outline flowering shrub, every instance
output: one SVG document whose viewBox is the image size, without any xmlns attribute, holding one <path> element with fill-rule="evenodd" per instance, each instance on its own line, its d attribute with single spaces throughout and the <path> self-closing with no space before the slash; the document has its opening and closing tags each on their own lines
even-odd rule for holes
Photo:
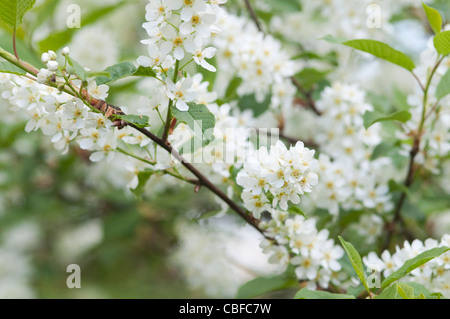
<svg viewBox="0 0 450 319">
<path fill-rule="evenodd" d="M 119 189 L 136 203 L 152 203 L 158 196 L 172 202 L 168 189 L 189 190 L 189 198 L 201 206 L 178 202 L 180 215 L 171 225 L 178 242 L 170 248 L 169 262 L 192 289 L 209 297 L 256 297 L 281 290 L 287 298 L 450 298 L 449 154 L 450 150 L 450 30 L 443 23 L 440 2 L 396 1 L 292 1 L 158 0 L 126 2 L 110 1 L 81 14 L 88 15 L 81 30 L 69 26 L 69 16 L 66 29 L 56 32 L 39 12 L 60 10 L 49 1 L 10 0 L 0 3 L 0 19 L 13 46 L 0 40 L 0 81 L 2 124 L 23 123 L 24 130 L 45 145 L 45 153 L 59 158 L 75 152 L 88 163 L 75 173 L 99 187 Z M 29 278 L 27 254 L 39 237 L 39 231 L 27 223 L 6 233 L 0 245 L 0 259 L 17 258 L 24 267 L 15 270 L 26 282 Z M 85 238 L 66 260 L 79 256 L 85 248 L 102 243 L 101 219 L 91 217 L 92 221 L 71 234 Z M 0 193 L 0 213 L 8 207 L 13 186 Z M 21 297 L 34 296 L 26 283 L 13 293 Z M 0 296 L 8 296 L 7 281 L 0 272 Z M 6 147 L 20 151 L 23 141 L 13 139 Z M 117 17 L 109 21 L 107 15 L 120 7 Z M 28 234 L 21 243 L 14 231 Z M 141 25 L 136 27 L 126 16 L 133 16 Z M 29 39 L 21 34 L 28 29 L 32 31 Z M 12 245 L 19 245 L 21 249 L 11 250 Z"/>
</svg>

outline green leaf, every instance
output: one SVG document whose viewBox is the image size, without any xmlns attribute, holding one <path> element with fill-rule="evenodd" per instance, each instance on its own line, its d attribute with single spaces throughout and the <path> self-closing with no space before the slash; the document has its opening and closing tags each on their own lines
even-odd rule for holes
<svg viewBox="0 0 450 319">
<path fill-rule="evenodd" d="M 374 298 L 376 299 L 414 299 L 414 288 L 406 284 L 402 283 L 395 283 L 383 291 L 379 295 Z"/>
<path fill-rule="evenodd" d="M 237 97 L 237 90 L 243 81 L 242 79 L 238 77 L 234 77 L 229 84 L 226 90 L 224 99 L 227 100 L 234 98 L 236 95 Z"/>
<path fill-rule="evenodd" d="M 133 63 L 129 62 L 121 62 L 119 63 L 108 67 L 103 71 L 108 73 L 110 75 L 108 76 L 99 76 L 95 78 L 97 85 L 106 84 L 117 80 L 127 76 L 133 75 L 137 70 Z"/>
<path fill-rule="evenodd" d="M 400 192 L 405 194 L 409 197 L 411 197 L 411 193 L 410 189 L 403 184 L 397 182 L 392 179 L 390 179 L 388 183 L 389 188 L 389 192 Z"/>
<path fill-rule="evenodd" d="M 189 109 L 188 111 L 182 111 L 178 110 L 174 105 L 171 109 L 173 115 L 178 121 L 186 124 L 192 129 L 194 133 L 201 132 L 202 143 L 206 145 L 214 139 L 213 132 L 216 120 L 214 114 L 210 112 L 206 106 L 202 104 L 188 103 Z"/>
<path fill-rule="evenodd" d="M 312 68 L 306 68 L 302 70 L 302 71 L 295 75 L 295 76 L 306 90 L 309 90 L 315 84 L 321 81 L 326 78 L 326 77 L 330 71 L 320 71 L 316 69 Z"/>
<path fill-rule="evenodd" d="M 121 62 L 117 64 L 108 67 L 103 71 L 108 75 L 101 75 L 95 78 L 97 85 L 106 84 L 119 80 L 126 77 L 132 76 L 155 77 L 156 75 L 154 71 L 149 67 L 142 67 L 136 68 L 134 64 L 130 62 L 126 61 L 127 62 Z"/>
<path fill-rule="evenodd" d="M 26 72 L 20 68 L 11 63 L 7 61 L 4 61 L 0 62 L 0 73 L 6 73 L 18 75 L 26 75 Z"/>
<path fill-rule="evenodd" d="M 261 296 L 274 291 L 281 290 L 287 288 L 296 284 L 296 281 L 290 278 L 283 276 L 276 276 L 272 277 L 259 277 L 252 280 L 246 283 L 240 287 L 235 298 L 240 299 L 247 299 Z"/>
<path fill-rule="evenodd" d="M 156 77 L 156 73 L 154 71 L 151 67 L 145 67 L 139 66 L 137 70 L 131 75 L 135 76 L 150 77 Z"/>
<path fill-rule="evenodd" d="M 290 208 L 289 206 L 288 212 L 292 214 L 299 215 L 304 216 L 302 217 L 308 218 L 304 212 L 297 206 L 291 206 Z"/>
<path fill-rule="evenodd" d="M 126 122 L 134 124 L 136 127 L 143 128 L 149 126 L 148 121 L 149 123 L 149 118 L 148 116 L 140 115 L 115 115 L 116 118 L 126 121 Z"/>
<path fill-rule="evenodd" d="M 38 44 L 39 49 L 43 52 L 50 50 L 55 50 L 62 47 L 67 44 L 71 41 L 74 35 L 79 29 L 75 28 L 68 28 L 58 32 L 53 32 L 46 38 L 40 41 Z M 115 4 L 99 8 L 88 13 L 82 16 L 82 28 L 97 21 L 115 10 L 120 7 L 130 2 L 129 0 L 127 1 L 122 1 Z M 87 45 L 93 45 L 88 43 Z"/>
<path fill-rule="evenodd" d="M 390 285 L 393 282 L 403 277 L 415 269 L 435 258 L 450 250 L 450 248 L 443 246 L 444 247 L 439 247 L 431 249 L 422 253 L 415 257 L 406 261 L 399 269 L 383 280 L 381 284 L 381 288 L 383 289 Z"/>
<path fill-rule="evenodd" d="M 303 288 L 297 292 L 294 298 L 295 299 L 355 299 L 355 296 L 351 295 L 343 294 L 332 293 L 325 291 L 320 291 L 310 290 L 306 288 Z"/>
<path fill-rule="evenodd" d="M 437 297 L 426 288 L 422 285 L 414 282 L 409 282 L 406 284 L 414 289 L 414 298 L 416 298 L 421 295 L 422 295 L 427 299 L 436 299 Z"/>
<path fill-rule="evenodd" d="M 339 239 L 345 251 L 350 260 L 355 271 L 361 282 L 369 293 L 370 293 L 370 291 L 368 287 L 367 282 L 366 276 L 361 258 L 359 254 L 352 244 L 348 242 L 347 242 L 340 236 L 338 236 Z"/>
<path fill-rule="evenodd" d="M 399 121 L 403 123 L 405 123 L 411 119 L 411 113 L 407 111 L 398 111 L 388 115 L 385 115 L 381 113 L 375 111 L 375 112 L 366 111 L 364 115 L 363 114 L 364 126 L 367 129 L 372 125 L 378 122 L 389 121 Z"/>
<path fill-rule="evenodd" d="M 378 144 L 373 151 L 370 159 L 373 160 L 378 159 L 376 158 L 387 156 L 391 150 L 393 150 L 395 146 L 391 143 L 387 142 L 383 142 L 379 144 Z"/>
<path fill-rule="evenodd" d="M 439 100 L 450 94 L 450 70 L 448 70 L 441 79 L 437 87 L 436 94 L 436 98 Z"/>
<path fill-rule="evenodd" d="M 422 2 L 423 7 L 427 16 L 428 20 L 433 31 L 437 34 L 441 32 L 443 23 L 442 17 L 439 12 L 435 9 L 426 5 L 426 4 Z"/>
<path fill-rule="evenodd" d="M 138 186 L 134 189 L 131 190 L 134 195 L 138 198 L 142 198 L 142 195 L 145 190 L 145 187 L 147 183 L 151 177 L 155 172 L 155 171 L 148 169 L 139 172 L 137 176 L 138 178 Z"/>
<path fill-rule="evenodd" d="M 72 68 L 72 72 L 76 74 L 82 81 L 86 81 L 87 77 L 87 71 L 77 62 L 72 58 L 69 56 L 66 57 L 69 64 Z"/>
<path fill-rule="evenodd" d="M 31 9 L 35 5 L 36 0 L 0 0 L 0 20 L 4 22 L 11 30 L 15 30 L 23 23 L 23 18 L 27 11 Z"/>
<path fill-rule="evenodd" d="M 408 56 L 402 52 L 401 52 L 382 42 L 374 40 L 366 39 L 360 39 L 345 41 L 338 39 L 328 35 L 322 39 L 332 43 L 339 43 L 353 48 L 373 55 L 377 57 L 397 65 L 408 70 L 408 71 L 412 71 L 415 67 L 413 60 Z"/>
<path fill-rule="evenodd" d="M 263 102 L 258 102 L 256 99 L 255 94 L 249 94 L 251 95 L 246 95 L 240 98 L 238 102 L 238 106 L 241 111 L 243 111 L 249 109 L 253 111 L 253 113 L 254 117 L 258 117 L 264 113 L 268 110 L 271 102 L 271 96 L 269 93 Z"/>
<path fill-rule="evenodd" d="M 434 39 L 434 45 L 438 53 L 445 56 L 450 54 L 450 31 L 443 31 L 435 36 Z"/>
</svg>

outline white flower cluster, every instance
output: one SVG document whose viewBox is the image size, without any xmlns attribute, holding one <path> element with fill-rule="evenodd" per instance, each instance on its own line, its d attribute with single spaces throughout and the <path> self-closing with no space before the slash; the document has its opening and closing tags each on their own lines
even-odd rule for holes
<svg viewBox="0 0 450 319">
<path fill-rule="evenodd" d="M 370 158 L 375 146 L 381 142 L 379 122 L 366 129 L 363 124 L 363 114 L 374 109 L 365 99 L 365 92 L 361 90 L 355 85 L 344 84 L 337 82 L 330 87 L 326 87 L 317 103 L 317 108 L 323 113 L 317 119 L 320 129 L 316 136 L 316 140 L 323 151 L 319 158 L 320 178 L 322 182 L 317 186 L 317 191 L 311 195 L 316 204 L 320 208 L 326 209 L 336 217 L 339 212 L 340 206 L 344 209 L 359 209 L 364 208 L 375 209 L 379 212 L 388 212 L 392 207 L 386 174 L 378 174 L 387 170 L 394 172 L 394 168 L 390 159 L 383 157 L 372 160 Z"/>
<path fill-rule="evenodd" d="M 373 111 L 373 106 L 366 101 L 366 93 L 354 84 L 346 84 L 339 82 L 335 82 L 330 86 L 325 88 L 317 102 L 317 109 L 322 113 L 318 120 L 318 124 L 322 131 L 317 137 L 316 140 L 325 152 L 335 157 L 350 159 L 358 162 L 369 156 L 374 147 L 381 142 L 380 131 L 380 125 L 377 123 L 365 129 L 363 123 L 363 116 L 366 111 Z"/>
<path fill-rule="evenodd" d="M 279 265 L 279 272 L 284 272 L 289 264 L 296 265 L 295 272 L 298 279 L 302 281 L 306 281 L 309 289 L 317 289 L 317 285 L 325 289 L 329 286 L 330 282 L 336 285 L 340 284 L 342 280 L 346 279 L 346 274 L 338 273 L 341 269 L 341 264 L 337 261 L 344 255 L 344 251 L 340 246 L 336 245 L 332 239 L 329 239 L 329 231 L 325 229 L 318 231 L 316 227 L 316 223 L 314 219 L 306 219 L 301 215 L 294 215 L 281 211 L 273 210 L 271 214 L 273 218 L 267 223 L 263 221 L 260 225 L 266 232 L 270 236 L 277 240 L 277 244 L 265 239 L 261 244 L 267 254 L 271 255 L 269 262 Z"/>
<path fill-rule="evenodd" d="M 228 13 L 223 12 L 219 17 L 218 22 L 221 32 L 214 37 L 214 45 L 218 48 L 218 52 L 217 56 L 221 71 L 227 73 L 230 77 L 237 76 L 243 80 L 238 89 L 238 95 L 255 94 L 257 101 L 263 101 L 271 92 L 272 96 L 272 107 L 290 107 L 292 103 L 296 91 L 289 78 L 298 71 L 298 67 L 294 62 L 290 60 L 288 55 L 281 47 L 281 42 L 269 35 L 265 35 L 257 30 L 253 22 L 241 17 Z"/>
<path fill-rule="evenodd" d="M 380 272 L 386 277 L 398 269 L 408 260 L 415 257 L 424 252 L 433 248 L 445 246 L 450 248 L 450 235 L 447 234 L 442 237 L 441 241 L 429 238 L 423 242 L 417 239 L 410 243 L 406 240 L 402 248 L 398 246 L 393 254 L 386 250 L 381 254 L 381 258 L 374 252 L 370 252 L 367 256 L 363 257 L 363 261 L 366 266 L 372 270 Z M 450 298 L 450 252 L 447 252 L 436 258 L 435 258 L 418 268 L 409 273 L 406 277 L 402 278 L 402 281 L 419 283 L 423 285 L 432 292 L 441 292 L 446 298 Z"/>
<path fill-rule="evenodd" d="M 51 50 L 47 52 L 42 54 L 42 58 L 41 59 L 44 64 L 46 64 L 46 68 L 42 68 L 37 75 L 37 82 L 43 84 L 45 83 L 53 77 L 54 77 L 60 66 L 59 65 L 59 64 L 57 60 L 56 62 L 57 56 L 55 52 Z M 66 47 L 65 50 L 67 50 Z"/>
<path fill-rule="evenodd" d="M 90 159 L 95 162 L 105 159 L 112 160 L 117 144 L 117 130 L 113 127 L 113 123 L 101 113 L 92 112 L 79 98 L 74 98 L 51 87 L 37 83 L 27 78 L 14 75 L 3 75 L 0 87 L 4 99 L 8 100 L 13 110 L 27 113 L 29 120 L 25 128 L 26 132 L 41 130 L 43 134 L 50 137 L 56 148 L 64 154 L 68 151 L 70 142 L 75 141 L 79 144 L 81 148 L 92 152 Z M 104 85 L 97 86 L 96 81 L 90 81 L 87 90 L 93 97 L 104 99 L 107 95 L 108 87 Z M 49 63 L 56 60 L 52 52 L 43 54 L 43 61 Z M 45 68 L 46 72 L 51 70 Z"/>
<path fill-rule="evenodd" d="M 193 102 L 196 98 L 195 90 L 193 90 L 194 80 L 189 76 L 178 79 L 179 74 L 175 74 L 176 83 L 168 76 L 170 69 L 175 68 L 175 73 L 180 71 L 192 61 L 213 73 L 217 69 L 205 60 L 214 57 L 217 48 L 205 46 L 212 34 L 219 31 L 215 25 L 217 14 L 221 11 L 220 7 L 225 1 L 218 0 L 214 1 L 196 0 L 170 0 L 166 1 L 152 0 L 146 5 L 146 18 L 147 22 L 142 25 L 150 37 L 140 42 L 147 45 L 148 56 L 141 56 L 136 60 L 140 66 L 153 68 L 166 84 L 166 94 L 180 111 L 185 111 L 189 109 L 188 102 Z M 179 64 L 182 59 L 189 60 L 180 68 Z"/>
<path fill-rule="evenodd" d="M 213 57 L 217 49 L 210 47 L 205 48 L 205 40 L 211 37 L 211 34 L 218 31 L 214 24 L 216 21 L 219 10 L 219 5 L 226 1 L 186 0 L 151 0 L 146 7 L 146 18 L 147 22 L 143 24 L 150 38 L 141 42 L 148 45 L 148 56 L 143 56 L 139 57 L 138 62 L 141 66 L 166 69 L 174 63 L 173 59 L 182 60 L 187 54 L 189 59 L 193 59 L 197 64 L 211 71 L 216 69 L 205 60 Z"/>
<path fill-rule="evenodd" d="M 178 245 L 174 250 L 171 257 L 171 261 L 180 271 L 182 276 L 192 290 L 198 290 L 210 298 L 234 298 L 240 286 L 249 281 L 259 276 L 274 274 L 275 267 L 269 264 L 266 256 L 258 246 L 261 235 L 248 225 L 242 227 L 235 222 L 227 219 L 222 219 L 199 224 L 181 222 L 178 226 Z"/>
<path fill-rule="evenodd" d="M 306 148 L 302 142 L 297 142 L 297 144 L 288 149 L 280 140 L 273 146 L 271 146 L 269 151 L 266 147 L 262 147 L 246 160 L 243 168 L 237 175 L 236 183 L 244 188 L 241 197 L 245 206 L 256 218 L 260 218 L 262 212 L 278 206 L 283 210 L 287 210 L 289 201 L 297 205 L 300 201 L 299 195 L 311 192 L 313 186 L 317 185 L 318 179 L 316 172 L 317 166 L 317 162 L 314 158 L 315 151 Z"/>
<path fill-rule="evenodd" d="M 349 210 L 356 210 L 364 208 L 372 209 L 379 213 L 389 213 L 393 207 L 390 194 L 389 195 L 388 179 L 393 175 L 385 175 L 387 171 L 396 174 L 390 161 L 383 158 L 373 161 L 365 160 L 360 167 L 356 163 L 339 160 L 331 160 L 329 156 L 325 154 L 321 154 L 319 158 L 319 170 L 318 174 L 321 182 L 316 188 L 316 192 L 311 193 L 311 197 L 317 207 L 328 210 L 328 212 L 336 217 L 338 216 L 340 209 Z M 384 172 L 382 175 L 378 172 Z"/>
</svg>

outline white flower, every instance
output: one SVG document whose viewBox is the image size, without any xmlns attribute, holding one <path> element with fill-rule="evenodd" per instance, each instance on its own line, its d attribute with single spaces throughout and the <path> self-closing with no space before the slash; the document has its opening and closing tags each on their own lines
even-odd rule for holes
<svg viewBox="0 0 450 319">
<path fill-rule="evenodd" d="M 89 159 L 93 162 L 97 162 L 101 161 L 106 158 L 106 162 L 111 162 L 114 157 L 116 146 L 117 148 L 117 140 L 115 135 L 113 134 L 109 134 L 105 136 L 98 140 L 97 145 L 97 151 L 96 151 L 91 154 Z"/>
<path fill-rule="evenodd" d="M 170 78 L 166 78 L 166 90 L 167 96 L 171 99 L 175 101 L 175 106 L 181 111 L 188 111 L 189 107 L 186 102 L 192 102 L 195 98 L 195 93 L 190 90 L 192 86 L 192 78 L 184 78 L 180 80 L 175 84 L 173 82 Z"/>
<path fill-rule="evenodd" d="M 318 273 L 318 268 L 320 264 L 320 260 L 317 259 L 312 256 L 296 256 L 291 259 L 291 264 L 299 266 L 295 268 L 295 273 L 298 279 L 305 279 L 312 280 L 316 279 L 316 277 Z"/>
<path fill-rule="evenodd" d="M 70 54 L 70 50 L 69 47 L 64 47 L 61 52 L 62 55 L 64 56 L 68 56 Z"/>
<path fill-rule="evenodd" d="M 95 80 L 92 80 L 88 85 L 88 93 L 95 98 L 99 99 L 104 100 L 107 98 L 109 89 L 109 86 L 102 84 L 98 86 Z"/>
<path fill-rule="evenodd" d="M 195 32 L 195 36 L 202 38 L 207 38 L 211 36 L 210 26 L 214 23 L 216 19 L 216 15 L 211 13 L 195 13 L 191 10 L 182 10 L 181 14 L 181 18 L 184 22 L 180 26 L 180 33 L 183 35 L 189 35 Z"/>
<path fill-rule="evenodd" d="M 46 65 L 48 70 L 52 72 L 53 72 L 57 71 L 59 67 L 59 63 L 56 61 L 49 61 Z"/>
<path fill-rule="evenodd" d="M 197 48 L 197 49 L 193 55 L 193 60 L 194 58 L 195 63 L 212 72 L 216 72 L 216 68 L 212 65 L 208 63 L 205 59 L 208 59 L 213 58 L 217 50 L 215 49 L 217 48 L 209 47 L 202 50 L 201 48 Z"/>
<path fill-rule="evenodd" d="M 168 26 L 164 27 L 161 31 L 163 35 L 165 40 L 160 46 L 160 51 L 162 56 L 166 56 L 173 51 L 173 57 L 177 60 L 182 60 L 185 55 L 185 51 L 191 54 L 195 52 L 196 48 L 195 43 L 192 36 L 184 36 L 179 34 L 174 30 L 172 26 Z"/>
</svg>

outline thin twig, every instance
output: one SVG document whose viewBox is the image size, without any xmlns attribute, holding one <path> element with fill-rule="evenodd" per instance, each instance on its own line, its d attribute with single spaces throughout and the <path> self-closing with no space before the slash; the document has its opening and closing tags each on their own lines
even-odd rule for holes
<svg viewBox="0 0 450 319">
<path fill-rule="evenodd" d="M 258 30 L 258 31 L 263 32 L 261 24 L 256 13 L 251 4 L 249 0 L 244 0 L 246 7 L 251 17 L 251 18 L 254 22 Z"/>
<path fill-rule="evenodd" d="M 421 118 L 417 132 L 414 135 L 413 146 L 410 152 L 408 171 L 404 184 L 404 185 L 408 190 L 413 183 L 415 171 L 414 162 L 420 150 L 420 143 L 423 136 L 423 128 L 426 118 L 427 113 L 426 113 L 429 89 L 433 78 L 444 57 L 440 57 L 438 61 L 433 68 L 428 77 L 425 87 L 414 72 L 412 72 L 413 75 L 417 80 L 423 91 L 423 106 Z M 388 249 L 393 236 L 396 231 L 396 227 L 399 222 L 404 223 L 401 213 L 403 206 L 407 196 L 406 192 L 402 191 L 394 211 L 394 219 L 390 222 L 386 223 L 385 227 L 387 230 L 387 234 L 385 242 L 382 248 L 382 251 Z"/>
</svg>

